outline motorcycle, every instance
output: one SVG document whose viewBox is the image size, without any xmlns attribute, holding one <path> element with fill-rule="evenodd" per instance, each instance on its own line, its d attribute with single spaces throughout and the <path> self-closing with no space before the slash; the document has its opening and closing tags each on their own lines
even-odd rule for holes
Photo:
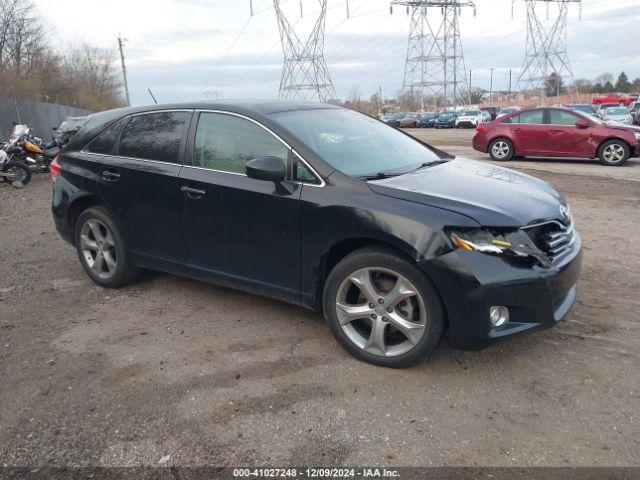
<svg viewBox="0 0 640 480">
<path fill-rule="evenodd" d="M 28 125 L 15 125 L 10 140 L 6 142 L 2 148 L 8 158 L 5 161 L 7 172 L 11 167 L 12 175 L 3 175 L 2 177 L 5 182 L 10 183 L 17 181 L 25 185 L 31 180 L 31 170 L 43 173 L 49 172 L 49 165 L 54 158 L 58 155 L 61 150 L 55 142 L 48 146 L 44 146 L 41 138 L 30 135 Z M 28 167 L 29 175 L 24 175 L 24 166 Z M 14 179 L 18 175 L 18 180 Z"/>
</svg>

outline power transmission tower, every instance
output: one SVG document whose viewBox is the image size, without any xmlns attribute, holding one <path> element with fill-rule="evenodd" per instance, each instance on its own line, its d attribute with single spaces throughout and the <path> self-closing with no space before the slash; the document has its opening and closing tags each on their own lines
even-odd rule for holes
<svg viewBox="0 0 640 480">
<path fill-rule="evenodd" d="M 462 7 L 474 7 L 475 14 L 475 3 L 470 0 L 392 0 L 392 6 L 397 5 L 405 6 L 411 14 L 411 22 L 405 66 L 403 86 L 403 91 L 410 91 L 415 95 L 419 96 L 422 108 L 428 103 L 436 105 L 438 98 L 446 105 L 455 105 L 459 100 L 470 104 L 470 94 L 462 48 L 459 24 L 459 18 Z M 438 21 L 429 21 L 428 12 L 439 16 Z M 467 94 L 463 100 L 461 94 L 463 90 L 463 86 Z"/>
<path fill-rule="evenodd" d="M 567 20 L 570 3 L 578 3 L 581 9 L 581 0 L 525 0 L 527 11 L 527 38 L 525 59 L 518 80 L 518 84 L 522 90 L 540 90 L 544 98 L 550 86 L 550 79 L 555 76 L 557 88 L 563 78 L 572 78 L 573 74 L 567 51 Z M 551 4 L 558 6 L 558 13 L 551 25 L 545 26 L 538 8 L 539 4 L 546 4 L 546 14 L 548 19 Z"/>
<path fill-rule="evenodd" d="M 319 0 L 320 12 L 310 35 L 302 42 L 280 7 L 280 0 L 274 0 L 274 7 L 277 17 L 284 57 L 284 63 L 279 90 L 279 98 L 294 99 L 305 101 L 317 101 L 326 102 L 336 98 L 335 90 L 324 57 L 325 25 L 327 9 L 327 0 Z"/>
<path fill-rule="evenodd" d="M 130 98 L 128 85 L 127 74 L 126 70 L 124 52 L 123 45 L 127 40 L 120 37 L 118 37 L 118 42 L 121 62 L 123 79 L 124 82 L 125 94 L 127 106 L 130 106 Z"/>
</svg>

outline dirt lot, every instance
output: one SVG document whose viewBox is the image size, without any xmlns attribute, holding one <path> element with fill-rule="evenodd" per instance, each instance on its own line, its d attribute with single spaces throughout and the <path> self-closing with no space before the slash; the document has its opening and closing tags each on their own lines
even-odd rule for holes
<svg viewBox="0 0 640 480">
<path fill-rule="evenodd" d="M 50 181 L 40 175 L 23 191 L 0 185 L 0 435 L 0 463 L 7 465 L 157 465 L 163 456 L 167 465 L 316 465 L 349 464 L 405 466 L 454 465 L 608 465 L 640 465 L 640 254 L 640 183 L 619 178 L 638 178 L 638 162 L 612 172 L 595 164 L 520 162 L 514 165 L 551 183 L 568 197 L 585 244 L 584 272 L 577 304 L 568 318 L 554 329 L 517 338 L 480 352 L 454 351 L 445 342 L 431 362 L 409 370 L 389 370 L 358 362 L 342 352 L 319 315 L 274 301 L 163 274 L 146 273 L 141 282 L 116 292 L 98 288 L 84 275 L 73 250 L 56 235 L 49 213 Z M 469 132 L 420 131 L 434 143 L 466 154 Z M 579 176 L 559 172 L 579 170 Z"/>
</svg>

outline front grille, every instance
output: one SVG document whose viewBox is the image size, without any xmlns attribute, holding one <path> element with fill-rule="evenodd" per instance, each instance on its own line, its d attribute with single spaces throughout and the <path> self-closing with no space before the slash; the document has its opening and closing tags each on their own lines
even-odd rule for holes
<svg viewBox="0 0 640 480">
<path fill-rule="evenodd" d="M 546 255 L 553 264 L 561 262 L 573 249 L 575 238 L 575 234 L 573 221 L 567 225 L 557 221 L 552 221 L 538 225 L 527 227 L 524 229 L 533 241 L 536 246 Z"/>
</svg>

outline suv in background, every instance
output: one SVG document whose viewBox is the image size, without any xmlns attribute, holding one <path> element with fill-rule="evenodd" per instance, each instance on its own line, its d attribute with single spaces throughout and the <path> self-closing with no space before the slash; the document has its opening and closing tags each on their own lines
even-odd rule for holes
<svg viewBox="0 0 640 480">
<path fill-rule="evenodd" d="M 490 120 L 495 120 L 499 111 L 500 110 L 496 107 L 482 107 L 480 110 L 488 112 L 490 116 Z"/>
</svg>

